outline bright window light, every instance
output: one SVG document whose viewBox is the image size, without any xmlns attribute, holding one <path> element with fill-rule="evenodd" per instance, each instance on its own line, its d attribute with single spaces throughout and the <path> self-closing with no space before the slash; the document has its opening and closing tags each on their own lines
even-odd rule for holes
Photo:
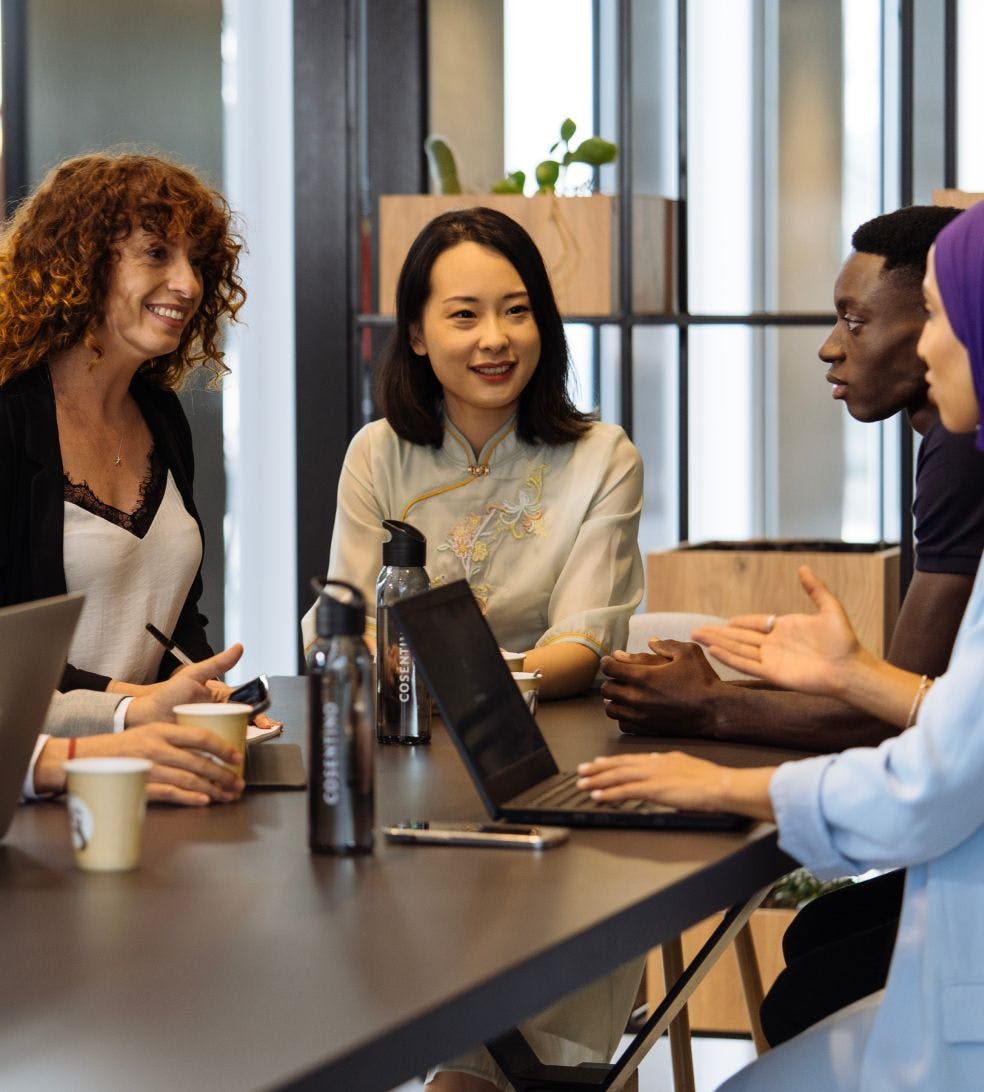
<svg viewBox="0 0 984 1092">
<path fill-rule="evenodd" d="M 881 173 L 878 151 L 881 127 L 881 72 L 879 63 L 873 63 L 872 43 L 879 41 L 881 26 L 880 0 L 842 0 L 842 56 L 844 71 L 843 123 L 844 145 L 842 212 L 842 251 L 845 256 L 850 252 L 850 239 L 856 227 L 880 213 Z M 844 471 L 841 535 L 846 541 L 874 541 L 884 537 L 882 486 L 883 427 L 859 423 L 845 415 L 843 435 Z"/>
<path fill-rule="evenodd" d="M 753 231 L 760 227 L 753 222 L 753 79 L 752 4 L 746 0 L 698 0 L 689 5 L 689 199 L 692 212 L 689 223 L 690 310 L 743 313 L 753 309 Z M 712 538 L 744 538 L 754 533 L 755 489 L 752 393 L 755 389 L 751 331 L 735 326 L 690 331 L 690 538 L 695 541 Z M 721 460 L 725 451 L 728 465 L 727 489 L 721 489 Z"/>
<path fill-rule="evenodd" d="M 592 53 L 592 6 L 589 0 L 504 0 L 504 173 L 521 169 L 527 176 L 526 193 L 536 192 L 534 171 L 537 164 L 548 157 L 550 147 L 558 139 L 561 122 L 569 116 L 579 127 L 572 143 L 593 134 Z M 563 180 L 569 188 L 589 181 L 590 169 L 584 165 L 573 164 Z"/>
<path fill-rule="evenodd" d="M 960 0 L 957 17 L 958 35 L 957 51 L 958 105 L 958 154 L 957 183 L 960 188 L 974 192 L 984 192 L 984 142 L 981 138 L 980 123 L 980 105 L 984 99 L 984 70 L 979 57 L 980 45 L 984 38 L 984 0 Z"/>
<path fill-rule="evenodd" d="M 572 144 L 594 133 L 592 73 L 592 8 L 590 0 L 504 0 L 504 173 L 521 170 L 527 175 L 526 192 L 532 195 L 536 191 L 535 166 L 549 156 L 549 149 L 558 138 L 561 121 L 570 116 L 578 126 Z M 580 409 L 593 410 L 596 406 L 591 330 L 583 326 L 571 326 L 566 329 L 573 367 L 572 396 Z M 586 165 L 573 164 L 562 177 L 558 192 L 590 183 L 591 171 Z"/>
</svg>

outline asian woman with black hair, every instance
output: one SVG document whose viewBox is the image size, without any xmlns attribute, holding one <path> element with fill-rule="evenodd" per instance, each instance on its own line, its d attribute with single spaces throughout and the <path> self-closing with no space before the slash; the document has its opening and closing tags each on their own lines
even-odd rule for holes
<svg viewBox="0 0 984 1092">
<path fill-rule="evenodd" d="M 412 245 L 397 283 L 396 330 L 378 366 L 376 391 L 383 418 L 363 428 L 352 441 L 342 470 L 329 568 L 331 575 L 357 583 L 371 604 L 387 519 L 406 520 L 421 529 L 428 541 L 427 569 L 432 583 L 467 579 L 501 647 L 526 653 L 526 668 L 543 672 L 541 698 L 564 697 L 584 690 L 595 677 L 602 654 L 624 646 L 629 615 L 641 599 L 643 580 L 637 537 L 642 498 L 642 464 L 638 453 L 619 426 L 599 423 L 577 409 L 568 395 L 569 359 L 563 326 L 541 255 L 525 230 L 506 215 L 484 207 L 449 212 L 428 223 Z"/>
</svg>

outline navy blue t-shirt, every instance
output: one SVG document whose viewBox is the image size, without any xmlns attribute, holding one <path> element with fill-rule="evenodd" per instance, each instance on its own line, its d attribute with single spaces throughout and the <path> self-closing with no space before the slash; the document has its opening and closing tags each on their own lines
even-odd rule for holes
<svg viewBox="0 0 984 1092">
<path fill-rule="evenodd" d="M 976 449 L 974 434 L 950 434 L 937 419 L 925 434 L 918 452 L 913 510 L 915 540 L 915 569 L 925 572 L 975 575 L 984 549 L 984 454 Z"/>
</svg>

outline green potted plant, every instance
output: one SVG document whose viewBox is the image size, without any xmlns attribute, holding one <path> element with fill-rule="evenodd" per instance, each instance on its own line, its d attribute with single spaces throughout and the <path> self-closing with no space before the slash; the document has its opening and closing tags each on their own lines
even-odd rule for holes
<svg viewBox="0 0 984 1092">
<path fill-rule="evenodd" d="M 763 908 L 777 908 L 798 910 L 814 899 L 828 892 L 852 884 L 855 880 L 849 877 L 823 882 L 817 879 L 809 870 L 801 867 L 789 873 L 776 883 L 762 904 Z"/>
<path fill-rule="evenodd" d="M 431 218 L 449 210 L 480 204 L 495 208 L 521 223 L 535 240 L 545 260 L 562 313 L 571 316 L 610 316 L 618 310 L 618 197 L 588 192 L 567 182 L 567 168 L 576 162 L 595 167 L 615 161 L 618 153 L 616 145 L 596 135 L 574 142 L 577 126 L 571 118 L 565 118 L 547 157 L 533 168 L 538 190 L 529 197 L 524 196 L 526 172 L 514 171 L 493 184 L 491 194 L 463 194 L 454 154 L 446 139 L 433 134 L 424 141 L 434 193 L 427 195 L 387 195 L 380 198 L 379 225 L 379 312 L 393 313 L 397 275 L 413 238 Z M 633 310 L 668 310 L 671 278 L 672 203 L 660 197 L 636 197 L 633 209 L 634 239 L 639 239 L 639 250 L 633 270 Z"/>
<path fill-rule="evenodd" d="M 617 155 L 616 144 L 597 136 L 588 137 L 572 148 L 570 143 L 576 131 L 576 124 L 570 117 L 561 122 L 559 139 L 549 149 L 549 157 L 562 150 L 561 158 L 547 158 L 536 165 L 534 173 L 537 185 L 537 195 L 556 194 L 559 181 L 571 164 L 580 163 L 596 168 L 614 161 Z M 436 192 L 442 194 L 460 194 L 461 189 L 455 156 L 449 144 L 443 137 L 432 135 L 424 142 L 432 181 Z M 525 172 L 517 169 L 492 184 L 491 193 L 503 195 L 523 195 L 527 176 Z M 576 192 L 582 196 L 583 189 Z"/>
</svg>

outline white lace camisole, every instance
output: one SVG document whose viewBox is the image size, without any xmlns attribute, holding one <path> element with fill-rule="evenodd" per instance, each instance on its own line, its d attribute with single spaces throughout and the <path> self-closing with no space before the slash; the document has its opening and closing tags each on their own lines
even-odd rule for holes
<svg viewBox="0 0 984 1092">
<path fill-rule="evenodd" d="M 64 568 L 68 592 L 85 592 L 86 599 L 68 658 L 75 667 L 123 681 L 145 683 L 155 682 L 164 650 L 144 628 L 148 621 L 170 637 L 202 560 L 202 545 L 198 526 L 187 510 L 170 472 L 154 451 L 140 506 L 135 513 L 124 513 L 100 502 L 85 483 L 74 483 L 65 477 Z"/>
</svg>

